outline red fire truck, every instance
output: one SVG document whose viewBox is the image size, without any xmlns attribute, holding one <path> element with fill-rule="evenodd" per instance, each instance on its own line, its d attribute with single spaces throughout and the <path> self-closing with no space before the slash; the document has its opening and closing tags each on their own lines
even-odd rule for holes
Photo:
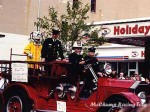
<svg viewBox="0 0 150 112">
<path fill-rule="evenodd" d="M 122 80 L 108 77 L 104 77 L 98 78 L 93 68 L 93 64 L 85 64 L 83 68 L 83 74 L 79 75 L 84 75 L 89 74 L 94 78 L 91 79 L 96 86 L 96 88 L 91 91 L 89 95 L 85 97 L 81 97 L 81 95 L 84 90 L 85 81 L 82 84 L 80 80 L 76 82 L 76 86 L 71 85 L 68 76 L 72 75 L 70 71 L 70 64 L 62 61 L 58 61 L 49 63 L 36 62 L 14 61 L 8 61 L 0 60 L 0 72 L 2 83 L 0 89 L 0 111 L 3 112 L 50 112 L 54 111 L 65 112 L 118 112 L 121 108 L 125 107 L 129 107 L 133 108 L 139 106 L 149 103 L 149 99 L 150 91 L 149 92 L 150 85 L 146 84 L 143 82 L 131 80 Z M 143 46 L 144 44 L 142 40 L 137 41 L 135 37 L 139 37 L 140 35 L 145 34 L 144 38 L 139 39 L 143 39 L 148 36 L 147 31 L 148 33 L 150 28 L 149 25 L 148 20 L 143 20 L 139 25 L 135 24 L 134 20 L 130 27 L 130 25 L 123 26 L 118 24 L 115 26 L 111 23 L 109 28 L 108 23 L 100 24 L 99 23 L 101 34 L 108 38 L 110 42 L 115 42 L 123 44 L 123 43 L 127 44 L 138 45 Z M 108 64 L 102 67 L 104 72 L 111 69 L 111 66 Z M 32 63 L 33 67 L 34 67 L 30 73 L 28 73 L 28 65 Z M 52 72 L 44 71 L 43 66 L 48 66 Z M 143 21 L 146 24 L 142 25 Z M 136 34 L 133 37 L 132 34 Z M 37 70 L 37 66 L 39 67 Z"/>
<path fill-rule="evenodd" d="M 127 80 L 123 80 L 115 79 L 107 77 L 99 78 L 96 76 L 91 64 L 84 64 L 83 74 L 86 74 L 86 71 L 89 70 L 91 75 L 93 76 L 94 82 L 98 87 L 91 92 L 88 97 L 80 97 L 84 84 L 79 81 L 76 82 L 76 87 L 69 84 L 69 80 L 67 77 L 70 73 L 70 64 L 62 61 L 58 61 L 50 63 L 35 62 L 13 61 L 1 61 L 1 75 L 4 81 L 0 96 L 0 108 L 1 112 L 48 112 L 52 111 L 73 112 L 115 112 L 119 111 L 123 107 L 129 106 L 131 107 L 140 106 L 149 103 L 149 85 L 143 83 L 139 81 Z M 32 74 L 28 74 L 28 64 L 33 64 L 33 66 L 39 66 L 39 70 L 38 72 L 33 68 Z M 43 70 L 42 66 L 48 66 L 52 69 L 50 73 Z M 111 69 L 111 65 L 107 64 L 104 69 L 104 71 Z"/>
</svg>

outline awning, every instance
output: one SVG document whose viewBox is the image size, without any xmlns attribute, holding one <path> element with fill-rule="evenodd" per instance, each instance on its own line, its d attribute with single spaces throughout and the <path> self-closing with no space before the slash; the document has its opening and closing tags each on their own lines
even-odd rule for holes
<svg viewBox="0 0 150 112">
<path fill-rule="evenodd" d="M 135 38 L 131 37 L 129 38 L 107 38 L 107 42 L 112 43 L 118 44 L 129 45 L 141 46 L 144 47 L 145 46 L 145 42 L 146 38 L 149 38 L 147 37 L 141 37 L 143 38 L 139 37 L 133 37 Z"/>
<path fill-rule="evenodd" d="M 108 42 L 113 43 L 128 45 L 145 46 L 145 43 L 147 39 L 150 39 L 150 18 L 146 18 L 144 19 L 138 19 L 124 20 L 108 22 L 96 23 L 96 21 L 93 25 L 95 26 L 93 30 L 95 29 L 100 32 L 98 32 L 99 37 L 103 36 Z"/>
</svg>

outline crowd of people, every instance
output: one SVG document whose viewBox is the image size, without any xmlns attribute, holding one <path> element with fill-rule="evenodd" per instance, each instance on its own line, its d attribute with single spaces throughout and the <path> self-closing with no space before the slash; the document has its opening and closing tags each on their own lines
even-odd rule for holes
<svg viewBox="0 0 150 112">
<path fill-rule="evenodd" d="M 139 74 L 135 72 L 136 73 L 131 74 L 131 76 L 126 76 L 124 72 L 120 72 L 119 75 L 114 69 L 111 74 L 110 73 L 109 77 L 114 78 L 125 80 L 130 80 L 143 81 L 147 83 L 148 84 L 150 84 L 150 78 L 146 78 L 142 77 L 143 76 Z"/>
</svg>

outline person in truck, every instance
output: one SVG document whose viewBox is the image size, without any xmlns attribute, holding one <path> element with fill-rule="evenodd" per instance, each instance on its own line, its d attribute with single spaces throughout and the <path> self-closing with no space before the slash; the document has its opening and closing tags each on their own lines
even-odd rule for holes
<svg viewBox="0 0 150 112">
<path fill-rule="evenodd" d="M 41 42 L 42 34 L 38 31 L 33 31 L 30 35 L 30 42 L 25 46 L 24 50 L 24 54 L 28 55 L 27 56 L 27 61 L 33 61 L 40 62 L 41 60 L 41 52 L 42 46 Z M 35 72 L 35 74 L 39 74 L 40 70 L 40 68 L 38 64 L 28 64 L 28 73 L 29 75 L 33 75 Z"/>
<path fill-rule="evenodd" d="M 85 64 L 91 64 L 92 67 L 97 77 L 103 77 L 103 74 L 101 70 L 100 72 L 100 68 L 97 58 L 95 56 L 95 52 L 96 48 L 92 47 L 88 49 L 88 53 L 84 58 Z M 97 89 L 96 81 L 95 83 L 94 80 L 93 82 L 94 78 L 90 71 L 88 70 L 86 74 L 84 74 L 84 76 L 85 84 L 81 93 L 81 97 L 88 97 L 92 92 L 93 91 L 96 89 Z"/>
<path fill-rule="evenodd" d="M 56 29 L 52 29 L 52 37 L 50 38 L 45 39 L 44 43 L 43 44 L 42 51 L 41 49 L 41 54 L 42 62 L 50 62 L 58 60 L 58 59 L 65 60 L 64 58 L 62 45 L 60 40 L 58 40 L 58 39 L 60 32 L 59 30 L 55 28 Z M 51 66 L 47 66 L 49 65 L 45 66 L 44 68 L 46 72 L 46 73 L 51 74 Z"/>
<path fill-rule="evenodd" d="M 71 76 L 68 76 L 71 81 L 72 84 L 75 85 L 76 85 L 76 82 L 82 79 L 80 79 L 80 78 L 83 68 L 83 66 L 82 66 L 85 62 L 83 58 L 83 55 L 81 53 L 82 48 L 82 44 L 81 41 L 77 41 L 73 44 L 73 48 L 72 48 L 74 52 L 68 55 L 70 56 L 68 58 L 70 63 L 71 63 L 70 67 L 71 71 L 70 69 L 71 73 Z"/>
</svg>

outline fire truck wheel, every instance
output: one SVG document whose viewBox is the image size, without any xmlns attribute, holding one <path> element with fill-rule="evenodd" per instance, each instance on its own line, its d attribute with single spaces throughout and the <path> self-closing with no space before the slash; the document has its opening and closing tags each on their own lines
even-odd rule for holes
<svg viewBox="0 0 150 112">
<path fill-rule="evenodd" d="M 112 99 L 101 104 L 102 106 L 96 111 L 99 112 L 121 112 L 119 111 L 123 108 L 127 108 L 129 104 L 130 107 L 131 103 L 128 103 L 130 102 L 125 99 L 117 98 L 114 99 Z"/>
<path fill-rule="evenodd" d="M 5 112 L 30 112 L 32 108 L 32 104 L 27 95 L 22 91 L 15 91 L 17 92 L 13 92 L 7 96 L 6 101 L 4 105 L 5 107 L 4 108 Z"/>
</svg>

